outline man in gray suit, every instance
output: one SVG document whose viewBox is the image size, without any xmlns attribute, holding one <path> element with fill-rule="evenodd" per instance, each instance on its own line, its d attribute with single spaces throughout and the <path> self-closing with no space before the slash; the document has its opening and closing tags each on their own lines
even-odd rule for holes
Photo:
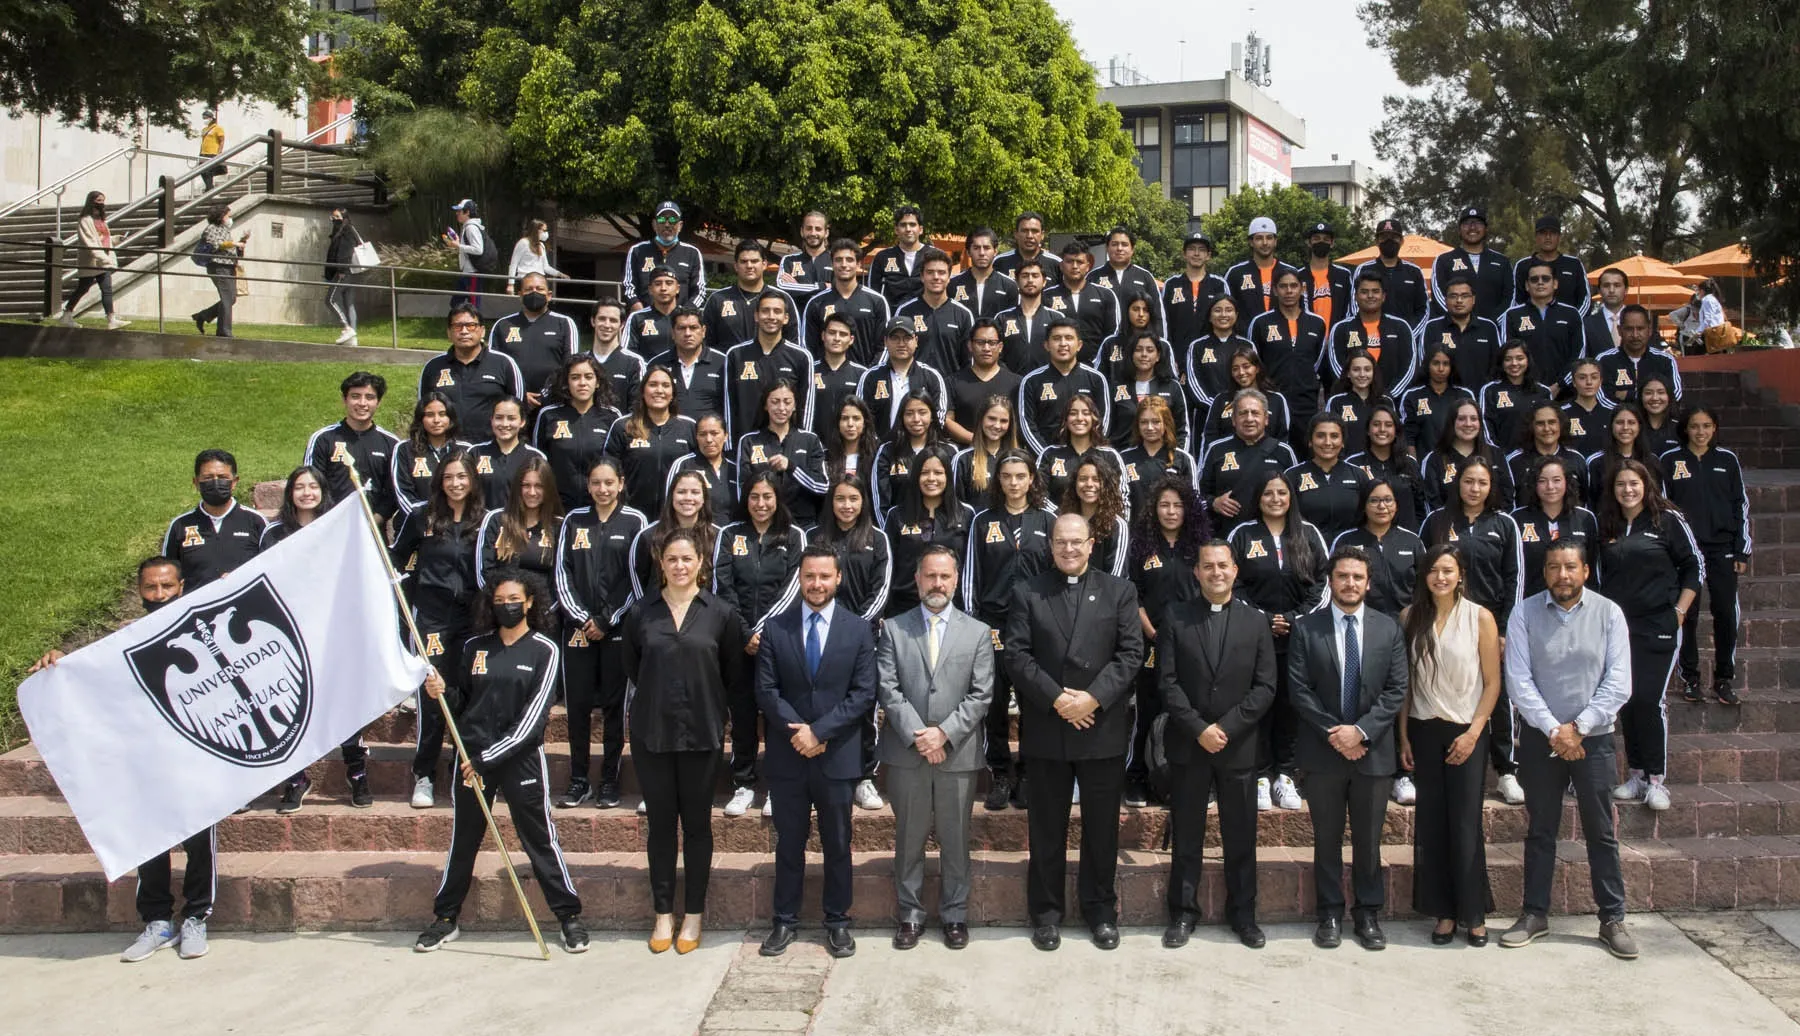
<svg viewBox="0 0 1800 1036">
<path fill-rule="evenodd" d="M 984 765 L 982 729 L 993 691 L 994 654 L 988 625 L 951 606 L 958 580 L 957 558 L 949 548 L 929 547 L 917 562 L 916 576 L 921 605 L 885 621 L 877 647 L 878 698 L 886 716 L 876 750 L 887 772 L 887 789 L 895 816 L 895 878 L 900 924 L 892 943 L 897 950 L 916 947 L 926 918 L 922 897 L 926 838 L 934 829 L 940 848 L 942 883 L 939 910 L 946 946 L 961 950 L 969 942 L 966 914 L 970 888 L 969 828 L 977 773 Z"/>
</svg>

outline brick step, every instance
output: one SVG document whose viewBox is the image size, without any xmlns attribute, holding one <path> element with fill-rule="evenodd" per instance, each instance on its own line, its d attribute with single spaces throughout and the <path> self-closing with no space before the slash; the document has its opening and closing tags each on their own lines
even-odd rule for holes
<svg viewBox="0 0 1800 1036">
<path fill-rule="evenodd" d="M 1672 785 L 1720 785 L 1744 782 L 1800 781 L 1800 733 L 1686 733 L 1668 735 L 1668 779 Z M 1620 758 L 1623 765 L 1624 755 L 1621 744 Z"/>
<path fill-rule="evenodd" d="M 1752 608 L 1745 606 L 1740 592 L 1739 605 L 1744 609 L 1740 614 L 1738 642 L 1741 648 L 1800 648 L 1800 610 L 1767 608 Z M 1711 648 L 1713 623 L 1709 605 L 1702 594 L 1698 628 L 1701 647 Z"/>
<path fill-rule="evenodd" d="M 428 924 L 443 862 L 442 852 L 222 853 L 211 926 L 218 930 L 412 930 Z M 1800 905 L 1800 837 L 1760 837 L 1625 841 L 1620 851 L 1630 910 L 1763 909 Z M 108 884 L 91 855 L 0 856 L 0 932 L 135 931 L 139 926 L 134 907 L 135 880 L 130 876 Z M 569 853 L 564 860 L 583 900 L 584 920 L 597 929 L 644 930 L 652 921 L 646 862 L 640 853 Z M 774 863 L 764 854 L 720 853 L 713 861 L 706 922 L 716 930 L 765 924 L 772 911 Z M 521 930 L 518 906 L 501 866 L 516 867 L 536 917 L 551 918 L 522 854 L 482 853 L 462 921 L 472 928 Z M 1311 849 L 1270 847 L 1258 851 L 1258 915 L 1266 923 L 1308 920 L 1314 915 Z M 973 856 L 970 922 L 979 925 L 1023 926 L 1026 861 L 1024 853 L 977 852 Z M 1125 849 L 1120 856 L 1116 880 L 1122 925 L 1152 926 L 1164 923 L 1168 862 L 1165 853 Z M 853 857 L 855 916 L 865 930 L 893 924 L 892 859 L 888 853 L 858 853 Z M 1558 913 L 1590 914 L 1585 848 L 1578 842 L 1560 843 L 1550 908 Z M 1497 923 L 1502 925 L 1520 909 L 1523 845 L 1497 842 L 1486 849 Z M 1383 848 L 1389 915 L 1411 917 L 1412 852 L 1402 845 Z M 1205 919 L 1216 923 L 1222 916 L 1223 890 L 1215 851 L 1202 873 Z M 809 856 L 804 922 L 819 920 L 822 860 Z M 937 860 L 928 858 L 927 908 L 935 907 Z M 1068 895 L 1073 910 L 1076 861 L 1071 853 Z"/>
</svg>

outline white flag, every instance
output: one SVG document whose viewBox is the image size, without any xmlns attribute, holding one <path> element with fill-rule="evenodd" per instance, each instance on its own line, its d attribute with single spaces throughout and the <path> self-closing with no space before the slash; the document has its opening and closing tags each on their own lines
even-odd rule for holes
<svg viewBox="0 0 1800 1036">
<path fill-rule="evenodd" d="M 427 667 L 406 649 L 397 632 L 398 612 L 383 558 L 362 509 L 353 502 L 335 509 L 223 579 L 181 598 L 28 678 L 18 689 L 19 705 L 32 738 L 111 880 L 209 826 L 325 755 L 418 688 Z"/>
</svg>

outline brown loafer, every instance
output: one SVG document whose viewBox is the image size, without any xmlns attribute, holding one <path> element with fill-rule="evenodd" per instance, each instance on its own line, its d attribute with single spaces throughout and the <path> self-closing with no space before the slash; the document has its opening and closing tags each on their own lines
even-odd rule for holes
<svg viewBox="0 0 1800 1036">
<path fill-rule="evenodd" d="M 943 927 L 944 944 L 950 949 L 959 950 L 966 948 L 969 942 L 969 933 L 967 923 L 946 923 Z"/>
<path fill-rule="evenodd" d="M 897 950 L 909 950 L 914 948 L 918 945 L 923 929 L 922 924 L 910 922 L 901 922 L 893 936 L 892 945 Z"/>
</svg>

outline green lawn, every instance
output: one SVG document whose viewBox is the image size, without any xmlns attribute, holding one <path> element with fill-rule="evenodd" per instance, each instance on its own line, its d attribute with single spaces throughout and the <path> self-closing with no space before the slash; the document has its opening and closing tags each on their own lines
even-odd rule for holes
<svg viewBox="0 0 1800 1036">
<path fill-rule="evenodd" d="M 25 736 L 16 708 L 16 688 L 30 662 L 70 634 L 108 625 L 127 590 L 137 561 L 157 549 L 169 519 L 194 505 L 192 459 L 201 448 L 218 447 L 233 451 L 240 464 L 240 499 L 247 503 L 255 481 L 284 477 L 298 462 L 311 432 L 342 417 L 337 386 L 350 367 L 340 364 L 0 359 L 0 505 L 6 548 L 0 551 L 0 750 Z M 381 425 L 403 433 L 415 398 L 417 367 L 375 366 L 392 387 L 376 418 Z"/>
<path fill-rule="evenodd" d="M 233 331 L 237 338 L 280 342 L 333 343 L 342 330 L 336 325 L 259 324 L 236 322 Z M 442 317 L 402 317 L 399 322 L 397 346 L 401 348 L 442 351 L 447 347 L 445 323 Z M 384 318 L 359 320 L 359 345 L 371 347 L 395 347 L 393 322 Z M 194 333 L 193 324 L 183 315 L 165 314 L 164 330 L 170 333 Z M 132 331 L 156 331 L 156 322 L 153 314 L 149 316 L 130 315 Z M 102 329 L 105 325 L 104 317 L 84 317 L 77 322 L 84 327 Z"/>
</svg>

